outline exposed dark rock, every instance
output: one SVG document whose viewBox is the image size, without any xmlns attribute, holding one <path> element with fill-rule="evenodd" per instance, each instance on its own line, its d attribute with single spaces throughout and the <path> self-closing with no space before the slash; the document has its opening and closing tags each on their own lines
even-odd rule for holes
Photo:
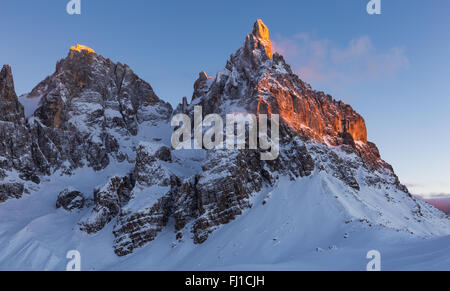
<svg viewBox="0 0 450 291">
<path fill-rule="evenodd" d="M 160 162 L 167 162 L 171 161 L 171 156 L 170 149 L 165 146 L 153 143 L 142 143 L 137 147 L 136 162 L 134 173 L 137 182 L 141 185 L 148 187 L 155 185 L 164 186 L 170 186 L 171 174 Z"/>
<path fill-rule="evenodd" d="M 151 143 L 141 143 L 138 148 L 135 169 L 136 184 L 131 195 L 131 199 L 127 206 L 121 209 L 120 214 L 114 229 L 115 240 L 114 245 L 115 253 L 121 257 L 130 253 L 136 248 L 140 247 L 156 238 L 157 234 L 165 227 L 170 217 L 173 213 L 174 202 L 173 197 L 179 193 L 181 185 L 179 178 L 172 174 L 162 162 L 171 162 L 171 154 L 170 149 L 159 144 Z M 146 203 L 141 203 L 142 199 Z M 147 197 L 153 197 L 149 200 Z"/>
<path fill-rule="evenodd" d="M 21 198 L 24 193 L 25 188 L 23 184 L 19 183 L 7 183 L 1 184 L 0 182 L 0 203 L 4 202 L 10 198 L 13 198 L 17 199 Z"/>
<path fill-rule="evenodd" d="M 134 188 L 134 178 L 130 177 L 122 177 L 114 176 L 101 188 L 94 190 L 94 202 L 95 206 L 89 214 L 79 222 L 80 229 L 88 233 L 95 233 L 101 230 L 114 218 L 119 214 L 121 207 L 129 201 L 132 189 Z"/>
<path fill-rule="evenodd" d="M 158 233 L 166 226 L 170 216 L 172 202 L 170 192 L 169 194 L 163 193 L 163 196 L 150 206 L 144 209 L 135 212 L 131 211 L 126 211 L 122 212 L 115 227 L 114 232 L 115 237 L 114 244 L 114 251 L 119 256 L 123 256 L 131 253 L 136 248 L 138 248 L 155 239 Z"/>
<path fill-rule="evenodd" d="M 175 222 L 175 230 L 177 231 L 182 229 L 191 221 L 195 219 L 200 216 L 199 201 L 199 194 L 196 187 L 199 178 L 200 177 L 196 176 L 183 183 L 180 188 L 175 194 L 174 198 L 173 215 Z"/>
<path fill-rule="evenodd" d="M 0 185 L 0 202 L 3 202 L 9 198 L 20 198 L 24 191 L 24 184 L 22 180 L 31 180 L 36 183 L 39 183 L 38 173 L 35 169 L 31 149 L 31 137 L 25 122 L 23 105 L 21 105 L 15 92 L 12 72 L 10 66 L 5 65 L 0 72 Z M 6 179 L 8 175 L 6 171 L 16 171 L 20 179 L 14 178 L 17 182 L 1 183 Z"/>
<path fill-rule="evenodd" d="M 260 191 L 264 184 L 265 179 L 260 173 L 261 162 L 258 153 L 254 151 L 240 151 L 232 152 L 224 150 L 225 151 L 212 151 L 208 153 L 208 157 L 204 165 L 196 186 L 198 210 L 200 215 L 195 221 L 192 229 L 195 243 L 201 243 L 205 241 L 210 233 L 219 225 L 228 223 L 234 219 L 246 209 L 251 207 L 249 199 L 251 195 Z"/>
<path fill-rule="evenodd" d="M 346 132 L 345 132 L 341 134 L 342 140 L 343 138 L 343 143 L 344 145 L 348 145 L 354 148 L 356 148 L 356 145 L 352 135 L 350 133 Z"/>
<path fill-rule="evenodd" d="M 56 204 L 56 208 L 61 208 L 61 207 L 68 211 L 72 211 L 76 209 L 81 209 L 85 207 L 86 200 L 83 194 L 80 192 L 72 188 L 68 188 L 63 190 L 63 191 L 59 193 Z"/>
<path fill-rule="evenodd" d="M 15 90 L 11 67 L 9 65 L 5 65 L 0 72 L 0 121 L 12 122 L 16 124 L 24 124 L 24 109 L 18 100 Z"/>
<path fill-rule="evenodd" d="M 120 141 L 127 141 L 131 137 L 136 136 L 142 123 L 146 123 L 147 126 L 167 122 L 172 112 L 171 106 L 157 97 L 149 84 L 141 79 L 126 65 L 106 59 L 87 48 L 72 47 L 67 57 L 57 63 L 55 72 L 40 83 L 25 98 L 40 98 L 39 105 L 29 123 L 25 120 L 23 107 L 20 103 L 14 90 L 14 84 L 10 66 L 4 66 L 0 73 L 0 168 L 5 175 L 0 180 L 6 179 L 6 171 L 17 171 L 20 179 L 40 184 L 41 175 L 49 175 L 58 170 L 66 174 L 71 174 L 74 169 L 87 166 L 99 171 L 107 167 L 113 158 L 122 163 L 128 158 L 129 148 L 121 148 Z M 166 149 L 158 153 L 161 159 L 169 159 Z"/>
</svg>

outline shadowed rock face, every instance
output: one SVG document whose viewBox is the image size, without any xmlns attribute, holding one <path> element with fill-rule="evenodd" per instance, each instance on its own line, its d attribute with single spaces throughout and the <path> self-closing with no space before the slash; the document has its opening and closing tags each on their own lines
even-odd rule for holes
<svg viewBox="0 0 450 291">
<path fill-rule="evenodd" d="M 115 237 L 114 244 L 114 250 L 117 255 L 122 256 L 129 254 L 135 249 L 142 246 L 155 239 L 158 234 L 166 226 L 176 207 L 175 202 L 175 198 L 180 191 L 181 182 L 177 176 L 171 173 L 167 166 L 172 161 L 170 149 L 163 145 L 155 143 L 141 143 L 137 149 L 138 150 L 134 174 L 136 184 L 133 190 L 130 194 L 132 204 L 122 207 L 113 232 Z M 155 198 L 143 204 L 136 202 L 149 196 Z"/>
<path fill-rule="evenodd" d="M 103 187 L 94 190 L 94 202 L 95 206 L 88 215 L 83 218 L 79 223 L 80 229 L 88 233 L 95 233 L 103 229 L 107 223 L 108 223 L 119 214 L 122 206 L 127 204 L 130 198 L 131 192 L 135 185 L 134 180 L 132 176 L 121 177 L 115 176 L 109 179 L 109 180 Z"/>
<path fill-rule="evenodd" d="M 12 72 L 9 65 L 4 65 L 0 73 L 0 202 L 3 202 L 10 198 L 20 198 L 25 191 L 24 181 L 32 180 L 37 183 L 39 183 L 32 155 L 31 137 L 25 122 L 23 106 L 19 103 L 18 98 L 15 92 Z M 20 180 L 12 182 L 8 178 L 6 171 L 17 171 Z"/>
<path fill-rule="evenodd" d="M 172 111 L 171 106 L 157 97 L 149 84 L 141 79 L 126 65 L 115 63 L 87 49 L 72 49 L 66 58 L 57 63 L 55 73 L 47 78 L 32 90 L 29 97 L 41 97 L 40 105 L 34 114 L 35 118 L 32 128 L 38 137 L 37 142 L 39 148 L 49 162 L 46 168 L 60 168 L 64 161 L 68 161 L 71 169 L 83 166 L 83 159 L 96 170 L 101 170 L 109 164 L 111 155 L 121 162 L 128 157 L 120 150 L 120 139 L 138 135 L 139 125 L 144 122 L 155 123 L 168 120 Z"/>
<path fill-rule="evenodd" d="M 80 209 L 84 208 L 86 201 L 86 200 L 83 194 L 75 189 L 69 188 L 67 188 L 63 190 L 63 191 L 59 193 L 56 204 L 56 208 L 62 208 L 68 211 L 72 211 L 76 209 Z"/>
<path fill-rule="evenodd" d="M 0 183 L 0 203 L 4 202 L 7 200 L 11 198 L 15 198 L 17 199 L 21 198 L 24 192 L 24 185 L 21 183 Z"/>
<path fill-rule="evenodd" d="M 20 124 L 24 122 L 24 109 L 18 100 L 14 87 L 13 77 L 10 65 L 5 65 L 0 72 L 0 120 Z"/>
</svg>

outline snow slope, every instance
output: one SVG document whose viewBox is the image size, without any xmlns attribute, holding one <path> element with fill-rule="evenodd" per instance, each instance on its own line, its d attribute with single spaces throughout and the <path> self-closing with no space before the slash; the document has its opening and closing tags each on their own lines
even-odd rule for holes
<svg viewBox="0 0 450 291">
<path fill-rule="evenodd" d="M 24 106 L 24 113 L 26 118 L 31 117 L 39 106 L 39 103 L 41 99 L 41 96 L 29 98 L 29 94 L 23 94 L 25 95 L 21 95 L 19 98 L 20 103 Z"/>
<path fill-rule="evenodd" d="M 70 213 L 54 207 L 57 195 L 74 177 L 53 176 L 50 181 L 46 181 L 38 192 L 18 200 L 10 200 L 0 206 L 0 270 L 64 270 L 67 263 L 66 254 L 69 250 L 77 250 L 81 252 L 83 270 L 288 270 L 364 270 L 367 263 L 366 255 L 369 250 L 379 250 L 382 255 L 382 267 L 386 270 L 450 270 L 449 237 L 450 230 L 448 225 L 431 224 L 427 222 L 408 225 L 417 233 L 413 234 L 376 224 L 370 225 L 361 219 L 376 212 L 369 209 L 360 209 L 361 203 L 356 198 L 346 194 L 345 185 L 338 180 L 317 172 L 312 175 L 295 181 L 282 178 L 273 189 L 265 189 L 252 198 L 253 207 L 235 220 L 214 232 L 206 242 L 200 245 L 194 245 L 187 231 L 184 241 L 177 241 L 171 224 L 153 241 L 131 255 L 120 258 L 115 255 L 112 246 L 114 221 L 96 235 L 89 235 L 77 229 L 77 222 L 85 215 L 87 210 Z M 129 172 L 130 164 L 123 163 L 112 165 L 99 174 L 89 169 L 80 169 L 74 173 L 80 183 L 77 188 L 88 194 L 97 185 L 98 181 L 114 175 Z M 400 216 L 408 211 L 399 207 L 390 219 L 395 224 Z M 364 190 L 360 192 L 377 198 L 377 193 Z M 440 236 L 429 236 L 429 232 L 440 233 Z M 399 223 L 392 226 L 400 229 L 404 226 Z"/>
</svg>

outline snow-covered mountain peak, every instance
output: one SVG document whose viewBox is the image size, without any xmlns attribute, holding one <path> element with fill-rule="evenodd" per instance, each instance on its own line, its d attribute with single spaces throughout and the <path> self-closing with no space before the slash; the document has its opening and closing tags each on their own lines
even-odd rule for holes
<svg viewBox="0 0 450 291">
<path fill-rule="evenodd" d="M 17 198 L 37 187 L 41 179 L 56 172 L 70 175 L 76 168 L 91 167 L 99 172 L 113 162 L 134 163 L 135 153 L 134 148 L 143 136 L 161 139 L 158 128 L 156 134 L 151 132 L 154 127 L 170 128 L 169 119 L 172 113 L 172 106 L 158 98 L 149 84 L 140 78 L 126 65 L 116 63 L 80 46 L 80 50 L 71 49 L 66 58 L 57 62 L 55 72 L 43 80 L 29 93 L 19 98 L 27 107 L 27 123 L 24 117 L 24 107 L 20 103 L 14 91 L 10 67 L 4 67 L 0 80 L 1 87 L 0 110 L 6 110 L 0 119 L 4 118 L 17 124 L 1 124 L 0 129 L 0 138 L 5 142 L 0 144 L 0 201 L 13 197 Z M 6 189 L 4 195 L 1 191 L 2 186 Z"/>
<path fill-rule="evenodd" d="M 224 253 L 228 264 L 243 263 L 238 257 L 244 256 L 249 263 L 285 262 L 318 246 L 347 246 L 350 235 L 361 239 L 383 233 L 400 240 L 410 236 L 427 237 L 450 234 L 449 218 L 433 207 L 412 197 L 395 174 L 393 168 L 383 160 L 375 144 L 368 141 L 364 118 L 350 106 L 310 87 L 295 74 L 280 54 L 273 54 L 267 27 L 259 19 L 244 43 L 213 78 L 202 72 L 195 83 L 191 104 L 185 101 L 175 110 L 193 116 L 195 106 L 201 106 L 204 115 L 214 113 L 224 116 L 229 113 L 278 114 L 280 118 L 279 156 L 276 160 L 262 161 L 259 149 L 225 149 L 174 150 L 171 145 L 171 106 L 157 97 L 149 83 L 141 79 L 127 66 L 113 61 L 82 47 L 70 50 L 68 56 L 57 63 L 55 72 L 40 83 L 22 100 L 39 100 L 26 122 L 0 121 L 0 179 L 0 269 L 8 263 L 21 267 L 28 263 L 46 269 L 56 269 L 63 265 L 67 248 L 80 250 L 91 268 L 111 267 L 113 263 L 139 262 L 135 267 L 157 266 L 156 258 L 170 258 L 166 267 L 189 266 L 188 257 L 213 266 L 221 266 Z M 0 107 L 25 121 L 13 88 L 11 69 L 5 66 L 0 75 Z M 136 254 L 148 250 L 148 257 Z M 123 261 L 116 256 L 128 256 Z"/>
</svg>

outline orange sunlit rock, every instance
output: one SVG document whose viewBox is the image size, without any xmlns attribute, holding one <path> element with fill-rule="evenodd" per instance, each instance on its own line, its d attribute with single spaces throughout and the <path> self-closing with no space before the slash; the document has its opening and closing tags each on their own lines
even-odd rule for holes
<svg viewBox="0 0 450 291">
<path fill-rule="evenodd" d="M 85 51 L 89 52 L 90 53 L 94 53 L 96 52 L 92 49 L 88 47 L 83 45 L 77 44 L 76 46 L 72 46 L 71 49 L 71 50 L 80 52 Z"/>
<path fill-rule="evenodd" d="M 348 131 L 352 136 L 355 141 L 367 143 L 367 131 L 364 119 L 349 106 L 341 102 L 326 101 L 318 102 L 316 98 L 296 97 L 290 93 L 295 89 L 290 87 L 290 83 L 285 80 L 279 80 L 281 87 L 277 83 L 273 83 L 270 78 L 263 78 L 257 85 L 258 92 L 270 92 L 272 97 L 266 101 L 264 98 L 260 98 L 257 107 L 257 114 L 261 114 L 272 113 L 279 114 L 281 119 L 285 123 L 292 129 L 298 133 L 320 141 L 330 136 L 338 136 L 343 131 L 341 119 L 349 120 L 349 126 Z M 292 91 L 284 89 L 289 87 Z"/>
<path fill-rule="evenodd" d="M 273 52 L 272 43 L 269 37 L 269 30 L 267 26 L 265 25 L 261 19 L 259 19 L 255 22 L 252 34 L 262 46 L 264 46 L 266 53 L 269 58 L 273 58 Z"/>
<path fill-rule="evenodd" d="M 269 40 L 269 31 L 267 27 L 262 21 L 263 20 L 259 19 L 255 22 L 253 30 L 253 35 L 262 40 Z"/>
</svg>

